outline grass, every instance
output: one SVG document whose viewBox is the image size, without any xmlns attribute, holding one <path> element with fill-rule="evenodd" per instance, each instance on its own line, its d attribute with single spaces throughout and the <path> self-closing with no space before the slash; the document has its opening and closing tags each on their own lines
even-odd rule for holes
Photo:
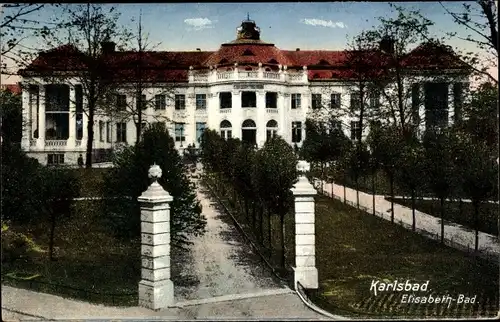
<svg viewBox="0 0 500 322">
<path fill-rule="evenodd" d="M 316 206 L 316 262 L 319 274 L 320 289 L 312 294 L 313 301 L 332 313 L 352 315 L 393 317 L 422 317 L 426 316 L 455 317 L 495 316 L 498 312 L 498 266 L 478 258 L 469 257 L 462 252 L 445 246 L 393 224 L 355 209 L 340 202 L 318 195 Z M 442 304 L 402 304 L 401 299 L 404 292 L 388 292 L 374 296 L 370 291 L 371 280 L 383 280 L 392 281 L 397 280 L 403 281 L 424 282 L 429 280 L 429 292 L 415 295 L 447 295 L 458 297 L 460 293 L 469 296 L 477 295 L 476 304 L 461 305 L 453 304 L 449 307 Z"/>
<path fill-rule="evenodd" d="M 474 210 L 471 202 L 462 202 L 462 208 L 460 211 L 460 203 L 457 201 L 446 201 L 445 206 L 444 219 L 470 228 L 474 230 Z M 493 235 L 498 236 L 498 225 L 499 205 L 491 203 L 482 203 L 479 208 L 479 223 L 478 230 Z M 416 210 L 417 210 L 436 217 L 441 218 L 440 201 L 438 200 L 416 200 L 415 205 Z M 410 208 L 412 207 L 411 200 L 407 199 L 394 198 L 394 202 Z M 391 200 L 391 198 L 386 199 Z"/>
<path fill-rule="evenodd" d="M 478 258 L 468 257 L 465 253 L 445 246 L 386 221 L 329 198 L 318 196 L 316 200 L 316 265 L 318 269 L 320 286 L 317 291 L 307 291 L 315 304 L 332 313 L 346 316 L 370 318 L 433 317 L 447 318 L 466 317 L 494 317 L 498 312 L 498 266 Z M 403 281 L 409 280 L 414 283 L 429 281 L 429 292 L 414 295 L 450 296 L 456 298 L 461 294 L 468 296 L 477 296 L 475 304 L 431 304 L 405 304 L 400 302 L 405 292 L 388 292 L 374 296 L 370 291 L 371 280 L 392 281 L 396 280 Z M 268 251 L 267 221 L 265 218 L 264 245 L 259 246 L 274 267 L 278 268 L 278 259 L 281 251 L 278 238 L 279 224 L 276 217 L 272 222 L 272 251 Z M 289 265 L 294 265 L 294 216 L 288 215 L 285 221 L 287 260 Z M 227 198 L 222 201 L 230 210 L 253 240 L 258 241 L 257 234 L 253 233 L 250 222 L 238 206 L 232 207 Z"/>
<path fill-rule="evenodd" d="M 29 287 L 44 292 L 72 297 L 88 301 L 113 305 L 137 305 L 137 287 L 140 277 L 140 245 L 138 240 L 126 242 L 114 238 L 111 233 L 99 224 L 99 202 L 91 201 L 81 201 L 76 203 L 69 219 L 63 221 L 56 226 L 55 243 L 55 261 L 49 260 L 47 251 L 49 243 L 49 223 L 40 223 L 36 225 L 11 225 L 11 229 L 25 234 L 30 237 L 45 251 L 37 255 L 23 258 L 2 264 L 2 282 L 12 286 Z M 39 275 L 28 282 L 21 277 Z"/>
</svg>

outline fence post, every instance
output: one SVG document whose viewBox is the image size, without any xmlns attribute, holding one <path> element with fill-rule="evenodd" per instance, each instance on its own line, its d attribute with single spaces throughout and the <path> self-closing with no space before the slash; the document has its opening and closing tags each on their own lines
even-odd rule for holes
<svg viewBox="0 0 500 322">
<path fill-rule="evenodd" d="M 170 278 L 170 208 L 169 203 L 174 199 L 161 186 L 157 181 L 162 176 L 162 171 L 158 165 L 152 165 L 149 170 L 149 176 L 153 181 L 146 191 L 138 198 L 141 208 L 141 280 L 139 283 L 139 306 L 156 310 L 170 306 L 174 304 L 174 286 Z"/>
<path fill-rule="evenodd" d="M 298 281 L 307 289 L 318 289 L 318 272 L 315 266 L 315 205 L 314 196 L 316 192 L 314 188 L 305 176 L 305 172 L 309 171 L 309 164 L 305 161 L 299 161 L 297 167 L 299 174 L 299 180 L 291 190 L 294 196 L 295 202 L 295 256 L 294 279 L 295 285 Z"/>
</svg>

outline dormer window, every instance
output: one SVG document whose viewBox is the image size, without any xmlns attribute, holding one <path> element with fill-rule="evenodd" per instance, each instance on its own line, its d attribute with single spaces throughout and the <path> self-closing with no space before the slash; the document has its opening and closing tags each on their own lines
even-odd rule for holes
<svg viewBox="0 0 500 322">
<path fill-rule="evenodd" d="M 278 63 L 275 59 L 271 59 L 271 61 L 270 59 L 268 63 L 273 64 L 278 64 Z"/>
<path fill-rule="evenodd" d="M 319 65 L 330 65 L 329 62 L 323 59 L 322 59 L 319 61 Z"/>
<path fill-rule="evenodd" d="M 254 54 L 250 49 L 246 49 L 243 53 L 242 56 L 254 56 Z"/>
<path fill-rule="evenodd" d="M 219 64 L 224 64 L 228 63 L 228 60 L 227 59 L 223 59 L 219 61 Z"/>
<path fill-rule="evenodd" d="M 266 72 L 271 72 L 271 68 L 267 67 L 265 69 Z"/>
</svg>

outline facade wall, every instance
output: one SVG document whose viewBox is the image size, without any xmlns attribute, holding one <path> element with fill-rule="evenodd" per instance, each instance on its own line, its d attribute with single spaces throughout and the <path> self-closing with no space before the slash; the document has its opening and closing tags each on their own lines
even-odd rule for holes
<svg viewBox="0 0 500 322">
<path fill-rule="evenodd" d="M 325 117 L 331 113 L 337 114 L 341 121 L 346 135 L 351 137 L 350 124 L 359 117 L 354 113 L 347 113 L 354 85 L 342 82 L 321 82 L 307 81 L 306 71 L 293 72 L 283 69 L 276 73 L 267 73 L 267 79 L 261 67 L 258 72 L 249 77 L 241 78 L 244 74 L 236 70 L 228 73 L 234 79 L 219 79 L 221 72 L 214 70 L 197 80 L 194 72 L 190 73 L 189 82 L 175 87 L 155 85 L 144 90 L 148 104 L 143 116 L 146 123 L 165 122 L 171 134 L 175 139 L 174 122 L 184 123 L 185 142 L 176 142 L 176 147 L 181 150 L 190 144 L 200 145 L 196 140 L 196 122 L 205 122 L 207 127 L 219 131 L 220 122 L 227 120 L 231 123 L 232 137 L 242 138 L 242 122 L 249 118 L 256 123 L 256 139 L 258 146 L 262 146 L 266 139 L 266 125 L 269 120 L 275 120 L 278 124 L 277 133 L 292 145 L 292 122 L 302 122 L 302 142 L 306 136 L 304 123 L 308 115 L 318 113 Z M 80 140 L 75 137 L 74 114 L 74 86 L 78 83 L 77 79 L 61 78 L 61 83 L 70 85 L 70 115 L 69 138 L 64 142 L 49 142 L 41 132 L 37 139 L 33 135 L 33 129 L 48 126 L 43 117 L 44 94 L 43 86 L 38 86 L 38 91 L 29 92 L 27 86 L 23 87 L 23 116 L 29 125 L 24 129 L 22 148 L 43 163 L 47 163 L 47 153 L 65 153 L 65 163 L 75 164 L 79 154 L 84 154 L 87 140 L 87 115 L 83 113 L 83 136 Z M 123 115 L 111 115 L 101 112 L 96 115 L 94 125 L 94 149 L 111 149 L 117 146 L 117 122 L 127 122 L 127 144 L 134 144 L 136 137 L 136 128 L 132 118 L 123 119 Z M 256 108 L 241 108 L 242 91 L 252 91 L 256 93 Z M 221 92 L 230 92 L 232 96 L 232 106 L 231 110 L 219 109 L 219 96 Z M 154 110 L 154 99 L 156 94 L 167 94 L 166 110 Z M 331 93 L 341 93 L 341 109 L 333 110 L 328 107 Z M 277 92 L 277 109 L 266 109 L 266 92 Z M 174 94 L 185 94 L 185 110 L 175 110 Z M 323 108 L 318 111 L 312 111 L 312 94 L 321 94 Z M 206 94 L 206 109 L 196 109 L 196 94 Z M 292 94 L 301 94 L 301 108 L 292 109 Z M 130 90 L 124 89 L 120 93 L 127 95 L 127 104 L 134 107 L 135 99 Z M 27 78 L 23 80 L 24 85 L 37 85 L 44 84 L 41 79 Z M 452 118 L 453 96 L 449 97 L 450 120 Z M 111 143 L 107 139 L 107 125 L 110 121 Z M 418 112 L 421 117 L 425 117 L 425 108 L 421 105 Z M 363 137 L 369 133 L 366 127 L 363 131 Z M 104 122 L 104 130 L 100 129 L 100 122 Z M 457 81 L 467 82 L 466 78 Z M 424 77 L 419 82 L 427 81 Z"/>
</svg>

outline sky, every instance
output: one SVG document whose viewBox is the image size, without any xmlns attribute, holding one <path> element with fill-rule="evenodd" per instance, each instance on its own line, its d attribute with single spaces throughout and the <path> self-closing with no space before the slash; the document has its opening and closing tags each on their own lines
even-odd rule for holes
<svg viewBox="0 0 500 322">
<path fill-rule="evenodd" d="M 236 29 L 248 15 L 261 28 L 261 40 L 273 43 L 281 49 L 295 50 L 295 48 L 308 49 L 341 50 L 346 48 L 348 40 L 361 32 L 377 24 L 377 18 L 391 16 L 391 9 L 388 2 L 312 2 L 270 3 L 217 3 L 109 4 L 103 5 L 108 7 L 115 6 L 121 14 L 120 22 L 132 28 L 137 24 L 130 21 L 138 18 L 142 11 L 143 29 L 148 32 L 150 42 L 159 45 L 156 50 L 215 50 L 223 43 L 233 41 L 236 36 Z M 432 34 L 442 35 L 445 31 L 460 30 L 438 2 L 402 2 L 397 4 L 409 9 L 419 9 L 423 15 L 436 24 L 431 28 Z M 39 13 L 42 20 L 58 14 L 55 10 L 45 10 Z M 468 43 L 453 41 L 449 45 L 459 46 L 467 50 L 473 49 Z M 444 4 L 450 9 L 460 9 L 462 2 L 448 2 Z M 2 82 L 16 82 L 14 77 L 6 79 L 2 75 Z"/>
</svg>

